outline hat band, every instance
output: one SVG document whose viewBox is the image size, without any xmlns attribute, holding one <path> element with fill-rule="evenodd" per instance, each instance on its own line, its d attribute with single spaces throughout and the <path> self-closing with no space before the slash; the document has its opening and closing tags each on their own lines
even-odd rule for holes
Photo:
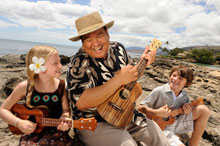
<svg viewBox="0 0 220 146">
<path fill-rule="evenodd" d="M 96 28 L 101 27 L 105 25 L 104 23 L 100 23 L 96 24 L 90 27 L 88 27 L 79 31 L 78 34 L 79 35 L 83 34 L 87 32 L 89 32 Z"/>
</svg>

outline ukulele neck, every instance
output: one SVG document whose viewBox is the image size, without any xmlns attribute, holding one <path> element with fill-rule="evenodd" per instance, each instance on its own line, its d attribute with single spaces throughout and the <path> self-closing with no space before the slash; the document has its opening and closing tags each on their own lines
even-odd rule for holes
<svg viewBox="0 0 220 146">
<path fill-rule="evenodd" d="M 198 98 L 195 100 L 189 103 L 189 104 L 192 108 L 201 104 L 203 104 L 203 99 L 199 97 L 200 98 Z M 184 113 L 183 107 L 181 107 L 177 109 L 172 111 L 171 114 L 172 117 L 175 117 L 179 115 Z"/>
<path fill-rule="evenodd" d="M 147 62 L 149 62 L 145 59 L 141 59 L 138 64 L 137 66 L 138 76 L 139 78 L 140 76 L 144 70 Z M 130 83 L 126 85 L 125 84 L 125 89 L 129 90 L 130 91 L 133 89 L 136 83 L 136 81 L 134 81 Z"/>
<path fill-rule="evenodd" d="M 60 125 L 60 123 L 64 120 L 60 119 L 46 118 L 42 118 L 41 121 L 41 125 L 47 127 L 58 127 L 56 126 Z M 74 123 L 73 119 L 72 121 L 69 120 L 64 122 L 67 123 L 69 127 L 75 128 L 71 126 L 74 125 L 73 121 Z"/>
</svg>

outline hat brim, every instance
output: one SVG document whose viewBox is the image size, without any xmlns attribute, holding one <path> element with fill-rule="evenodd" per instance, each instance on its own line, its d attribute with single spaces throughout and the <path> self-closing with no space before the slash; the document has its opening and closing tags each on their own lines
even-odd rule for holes
<svg viewBox="0 0 220 146">
<path fill-rule="evenodd" d="M 101 28 L 106 27 L 108 29 L 113 26 L 114 22 L 115 21 L 110 21 L 110 22 L 95 28 L 91 30 L 81 34 L 79 34 L 76 36 L 69 38 L 69 40 L 74 41 L 74 42 L 80 40 L 80 37 L 84 35 L 95 31 Z"/>
</svg>

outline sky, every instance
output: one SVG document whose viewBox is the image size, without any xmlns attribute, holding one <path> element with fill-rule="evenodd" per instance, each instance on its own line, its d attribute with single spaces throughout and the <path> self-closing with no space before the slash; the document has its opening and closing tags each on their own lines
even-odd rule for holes
<svg viewBox="0 0 220 146">
<path fill-rule="evenodd" d="M 220 0 L 129 0 L 49 0 L 0 0 L 0 38 L 49 43 L 62 44 L 66 45 L 81 46 L 81 41 L 75 42 L 68 40 L 71 37 L 77 35 L 75 27 L 75 20 L 80 17 L 89 13 L 96 11 L 99 11 L 105 23 L 107 23 L 114 19 L 114 25 L 109 30 L 111 41 L 117 41 L 121 43 L 126 47 L 134 46 L 143 47 L 147 44 L 154 38 L 161 40 L 163 44 L 162 47 L 167 47 L 168 49 L 172 49 L 176 47 L 199 46 L 207 45 L 211 46 L 216 45 L 220 45 Z"/>
</svg>

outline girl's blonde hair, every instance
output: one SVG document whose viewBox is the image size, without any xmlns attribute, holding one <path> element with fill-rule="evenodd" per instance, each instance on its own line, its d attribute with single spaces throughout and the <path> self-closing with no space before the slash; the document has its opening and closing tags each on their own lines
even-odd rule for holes
<svg viewBox="0 0 220 146">
<path fill-rule="evenodd" d="M 35 55 L 38 58 L 44 58 L 46 62 L 49 57 L 53 54 L 57 52 L 57 49 L 50 46 L 42 45 L 37 45 L 39 46 L 34 46 L 34 47 L 30 49 L 26 57 L 26 66 L 28 81 L 29 85 L 27 91 L 26 99 L 26 103 L 29 108 L 33 108 L 33 106 L 31 106 L 31 99 L 32 93 L 34 90 L 37 77 L 38 79 L 38 74 L 35 74 L 33 70 L 32 72 L 29 68 L 29 65 L 33 63 L 32 60 L 32 59 Z"/>
</svg>

